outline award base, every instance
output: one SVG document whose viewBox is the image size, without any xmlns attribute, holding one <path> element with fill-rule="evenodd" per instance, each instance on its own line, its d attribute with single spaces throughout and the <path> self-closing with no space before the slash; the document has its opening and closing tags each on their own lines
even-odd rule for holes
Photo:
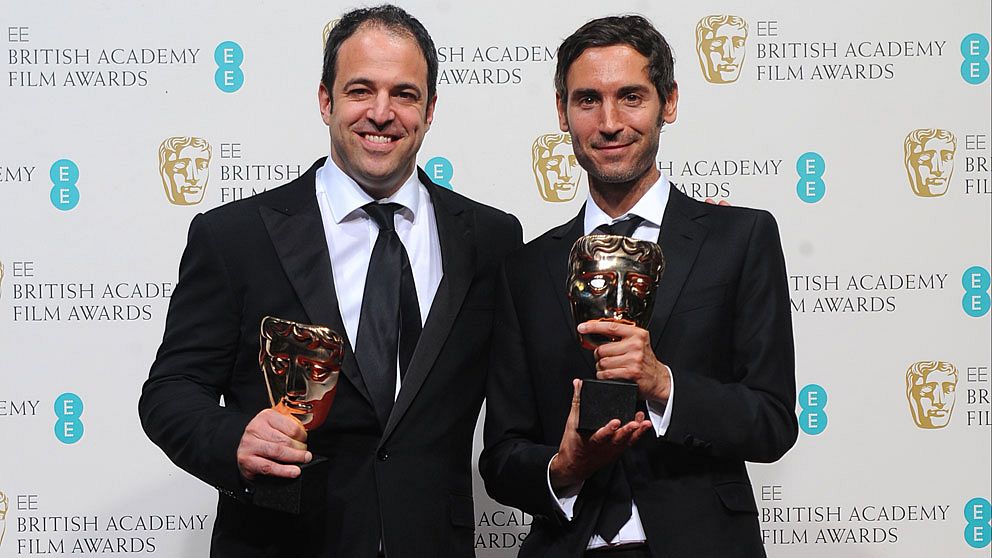
<svg viewBox="0 0 992 558">
<path fill-rule="evenodd" d="M 624 381 L 596 380 L 589 379 L 582 382 L 580 397 L 579 424 L 577 430 L 584 433 L 591 433 L 606 425 L 611 419 L 619 419 L 623 425 L 634 419 L 636 408 L 638 389 L 636 383 Z"/>
<path fill-rule="evenodd" d="M 301 465 L 301 474 L 298 478 L 264 477 L 257 477 L 254 481 L 253 503 L 258 506 L 292 514 L 299 514 L 303 511 L 311 511 L 323 504 L 326 497 L 326 490 L 329 462 L 327 458 L 314 456 L 310 463 Z"/>
</svg>

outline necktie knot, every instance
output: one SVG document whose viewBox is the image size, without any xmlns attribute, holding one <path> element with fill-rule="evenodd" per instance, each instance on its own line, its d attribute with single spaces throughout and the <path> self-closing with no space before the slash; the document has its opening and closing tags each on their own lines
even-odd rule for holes
<svg viewBox="0 0 992 558">
<path fill-rule="evenodd" d="M 397 203 L 379 203 L 373 202 L 361 207 L 376 223 L 380 231 L 390 231 L 394 230 L 394 214 L 404 206 Z"/>
<path fill-rule="evenodd" d="M 636 215 L 630 214 L 627 219 L 622 220 L 609 225 L 602 225 L 596 229 L 606 234 L 631 237 L 636 230 L 645 220 L 645 219 Z"/>
</svg>

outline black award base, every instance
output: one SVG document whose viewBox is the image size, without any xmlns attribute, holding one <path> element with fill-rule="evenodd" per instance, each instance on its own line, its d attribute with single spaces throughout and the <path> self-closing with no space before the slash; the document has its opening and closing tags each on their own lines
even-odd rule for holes
<svg viewBox="0 0 992 558">
<path fill-rule="evenodd" d="M 633 420 L 635 415 L 638 390 L 636 383 L 625 381 L 593 380 L 583 380 L 580 396 L 579 424 L 577 430 L 584 433 L 591 433 L 606 425 L 611 419 L 619 419 L 623 425 Z"/>
<path fill-rule="evenodd" d="M 322 506 L 326 496 L 326 490 L 329 462 L 327 458 L 314 456 L 311 462 L 301 465 L 301 475 L 294 479 L 275 477 L 258 477 L 253 481 L 254 489 L 252 502 L 257 506 L 293 514 L 299 514 L 303 511 L 312 511 Z"/>
</svg>

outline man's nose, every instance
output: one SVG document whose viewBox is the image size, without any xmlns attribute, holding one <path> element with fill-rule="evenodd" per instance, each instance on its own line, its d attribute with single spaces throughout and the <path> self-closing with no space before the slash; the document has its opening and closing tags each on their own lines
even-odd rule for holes
<svg viewBox="0 0 992 558">
<path fill-rule="evenodd" d="M 392 101 L 391 96 L 387 93 L 380 93 L 375 96 L 367 112 L 367 118 L 377 126 L 381 127 L 387 124 L 395 118 L 395 114 L 392 107 Z"/>
<path fill-rule="evenodd" d="M 605 136 L 613 136 L 620 132 L 623 128 L 619 110 L 614 102 L 606 102 L 602 104 L 600 124 L 600 132 Z"/>
</svg>

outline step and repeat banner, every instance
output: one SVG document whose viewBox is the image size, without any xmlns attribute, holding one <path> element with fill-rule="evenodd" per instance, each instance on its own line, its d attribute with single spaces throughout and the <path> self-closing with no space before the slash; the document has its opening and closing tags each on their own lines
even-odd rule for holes
<svg viewBox="0 0 992 558">
<path fill-rule="evenodd" d="M 769 557 L 988 557 L 992 530 L 990 240 L 992 236 L 990 3 L 978 0 L 937 5 L 892 0 L 799 4 L 767 0 L 708 2 L 513 2 L 494 4 L 438 1 L 400 2 L 432 31 L 440 60 L 437 111 L 418 161 L 440 184 L 518 216 L 528 240 L 573 216 L 586 198 L 586 177 L 571 155 L 570 139 L 558 130 L 552 81 L 558 43 L 591 17 L 633 11 L 651 18 L 673 46 L 681 98 L 678 121 L 662 133 L 658 165 L 684 193 L 706 202 L 768 209 L 778 219 L 787 260 L 797 351 L 799 442 L 778 464 L 749 466 Z M 0 14 L 0 367 L 0 556 L 131 554 L 164 558 L 206 555 L 217 502 L 214 490 L 177 468 L 143 436 L 136 414 L 137 399 L 160 338 L 189 222 L 196 213 L 267 190 L 298 176 L 330 147 L 316 98 L 324 34 L 350 2 L 75 2 L 4 0 Z M 479 557 L 513 557 L 533 518 L 489 500 L 476 480 L 476 546 Z"/>
</svg>

